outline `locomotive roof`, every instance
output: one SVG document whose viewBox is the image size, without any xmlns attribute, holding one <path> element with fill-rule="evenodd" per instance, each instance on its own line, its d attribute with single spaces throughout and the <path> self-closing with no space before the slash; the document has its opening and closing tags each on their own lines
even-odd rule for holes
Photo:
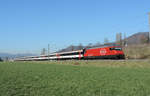
<svg viewBox="0 0 150 96">
<path fill-rule="evenodd" d="M 112 45 L 103 45 L 98 47 L 86 48 L 84 49 L 91 49 L 98 48 L 111 47 L 116 47 L 114 46 L 118 47 L 122 47 L 120 45 L 114 44 Z"/>
<path fill-rule="evenodd" d="M 77 50 L 73 51 L 61 52 L 51 54 L 49 55 L 61 54 L 73 53 L 77 52 L 81 52 L 83 50 Z"/>
</svg>

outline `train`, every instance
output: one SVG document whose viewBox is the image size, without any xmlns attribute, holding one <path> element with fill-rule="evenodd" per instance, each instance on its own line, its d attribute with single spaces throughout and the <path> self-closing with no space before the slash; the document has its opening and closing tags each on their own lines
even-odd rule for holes
<svg viewBox="0 0 150 96">
<path fill-rule="evenodd" d="M 15 61 L 38 61 L 53 60 L 70 60 L 74 59 L 79 60 L 86 60 L 101 59 L 125 59 L 125 56 L 121 46 L 117 46 L 113 45 L 114 46 L 110 46 L 106 45 L 108 46 L 95 47 L 93 48 L 84 48 L 80 50 L 73 51 L 63 52 L 58 52 L 47 55 L 33 56 L 24 57 L 16 58 Z"/>
</svg>

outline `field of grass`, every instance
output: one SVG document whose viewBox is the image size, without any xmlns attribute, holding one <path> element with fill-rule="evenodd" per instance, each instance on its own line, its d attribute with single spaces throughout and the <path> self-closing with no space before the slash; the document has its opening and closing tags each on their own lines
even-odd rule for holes
<svg viewBox="0 0 150 96">
<path fill-rule="evenodd" d="M 0 63 L 0 96 L 150 96 L 150 61 L 146 60 L 148 61 L 77 61 L 45 62 L 4 62 Z"/>
</svg>

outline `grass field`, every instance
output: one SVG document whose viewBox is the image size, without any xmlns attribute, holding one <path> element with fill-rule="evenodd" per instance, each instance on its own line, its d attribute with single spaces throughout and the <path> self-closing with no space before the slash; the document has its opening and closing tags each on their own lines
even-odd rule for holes
<svg viewBox="0 0 150 96">
<path fill-rule="evenodd" d="M 150 96 L 150 61 L 63 61 L 59 62 L 4 62 L 0 63 L 0 96 Z"/>
</svg>

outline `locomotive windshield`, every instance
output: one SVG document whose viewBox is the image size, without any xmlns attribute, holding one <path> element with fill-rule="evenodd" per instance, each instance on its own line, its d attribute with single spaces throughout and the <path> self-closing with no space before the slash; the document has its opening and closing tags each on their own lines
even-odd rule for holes
<svg viewBox="0 0 150 96">
<path fill-rule="evenodd" d="M 122 49 L 123 48 L 119 48 L 115 47 L 117 48 L 110 48 L 110 50 L 117 50 L 121 51 Z"/>
</svg>

